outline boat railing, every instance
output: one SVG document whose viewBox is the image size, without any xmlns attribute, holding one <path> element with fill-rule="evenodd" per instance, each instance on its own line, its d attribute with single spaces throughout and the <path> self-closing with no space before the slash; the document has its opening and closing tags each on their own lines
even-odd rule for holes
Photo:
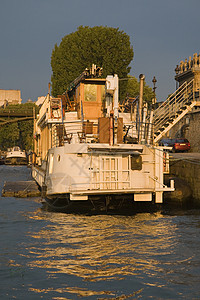
<svg viewBox="0 0 200 300">
<path fill-rule="evenodd" d="M 63 146 L 65 142 L 66 143 L 93 143 L 98 142 L 98 134 L 88 134 L 80 130 L 76 131 L 75 130 L 71 131 L 66 131 L 66 128 L 64 124 L 53 124 L 52 127 L 52 147 L 56 147 Z"/>
<path fill-rule="evenodd" d="M 83 190 L 93 191 L 114 190 L 129 190 L 130 188 L 130 180 L 116 180 L 118 181 L 113 180 L 109 179 L 111 180 L 99 180 L 95 182 L 94 181 L 90 182 L 85 182 L 73 183 L 71 184 L 70 193 L 79 192 Z"/>
<path fill-rule="evenodd" d="M 49 124 L 51 128 L 51 141 L 52 139 L 51 146 L 56 147 L 62 146 L 66 143 L 98 143 L 99 141 L 98 124 L 93 124 L 93 130 L 87 132 L 86 128 L 81 120 L 75 120 L 59 122 L 54 121 L 50 119 Z M 124 123 L 123 128 L 123 143 L 130 143 L 128 144 L 135 143 L 133 144 L 140 142 L 149 144 L 152 138 L 153 124 L 148 121 L 144 122 L 133 121 L 126 123 Z"/>
<path fill-rule="evenodd" d="M 62 146 L 66 143 L 70 144 L 71 143 L 98 143 L 99 141 L 99 134 L 97 133 L 89 134 L 82 131 L 72 132 L 68 131 L 67 133 L 65 129 L 65 128 L 62 124 L 59 124 L 52 126 L 52 147 L 57 147 Z M 123 143 L 133 144 L 138 143 L 140 136 L 143 143 L 147 143 L 147 141 L 149 133 L 149 129 L 150 125 L 146 123 L 144 124 L 142 123 L 140 127 L 141 127 L 140 131 L 138 131 L 135 125 L 127 126 L 124 130 L 123 139 Z M 128 129 L 129 127 L 129 134 L 126 134 Z"/>
</svg>

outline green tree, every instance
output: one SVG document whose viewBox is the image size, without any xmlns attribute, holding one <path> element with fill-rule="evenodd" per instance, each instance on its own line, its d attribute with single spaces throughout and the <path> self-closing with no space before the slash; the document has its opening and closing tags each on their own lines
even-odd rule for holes
<svg viewBox="0 0 200 300">
<path fill-rule="evenodd" d="M 13 123 L 12 123 L 2 126 L 0 129 L 0 144 L 1 150 L 7 150 L 7 148 L 11 147 L 18 144 L 19 138 L 19 130 L 17 122 Z"/>
<path fill-rule="evenodd" d="M 5 150 L 16 145 L 20 146 L 23 149 L 27 150 L 32 149 L 33 143 L 33 120 L 15 121 L 13 117 L 8 118 L 10 119 L 5 118 L 5 122 L 6 121 L 10 120 L 12 122 L 0 126 L 0 148 L 1 150 Z M 34 103 L 24 103 L 26 104 L 22 104 L 10 105 L 4 109 L 0 109 L 0 111 L 7 112 L 11 112 L 20 113 L 31 115 L 33 115 L 33 111 L 35 111 L 36 115 L 39 109 Z M 3 118 L 1 118 L 1 121 L 3 121 Z"/>
<path fill-rule="evenodd" d="M 20 144 L 20 145 L 23 149 L 28 150 L 33 148 L 33 120 L 27 120 L 29 121 L 18 122 L 18 126 L 20 134 L 19 138 Z"/>
<path fill-rule="evenodd" d="M 127 96 L 135 98 L 136 97 L 139 95 L 140 85 L 139 81 L 136 77 L 132 76 L 129 75 L 128 78 L 129 78 L 128 80 L 126 92 L 127 92 Z M 147 85 L 145 81 L 144 81 L 143 98 L 144 101 L 150 103 L 151 103 L 154 96 L 152 88 Z"/>
<path fill-rule="evenodd" d="M 52 52 L 51 60 L 52 72 L 52 94 L 56 96 L 63 93 L 71 82 L 84 71 L 85 68 L 90 68 L 94 64 L 103 68 L 103 72 L 102 77 L 106 77 L 108 75 L 117 74 L 121 78 L 125 78 L 130 71 L 130 64 L 133 58 L 133 49 L 130 43 L 130 38 L 125 32 L 121 31 L 117 28 L 98 26 L 92 27 L 84 26 L 86 27 L 80 26 L 76 31 L 65 36 L 62 40 L 59 46 L 56 44 Z M 124 96 L 127 83 L 125 80 L 120 83 L 120 94 Z"/>
</svg>

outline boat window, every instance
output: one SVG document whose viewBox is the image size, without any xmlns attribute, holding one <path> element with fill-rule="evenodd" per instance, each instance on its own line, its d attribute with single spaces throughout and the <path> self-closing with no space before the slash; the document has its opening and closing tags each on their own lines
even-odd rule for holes
<svg viewBox="0 0 200 300">
<path fill-rule="evenodd" d="M 131 170 L 142 170 L 142 159 L 141 155 L 131 155 Z"/>
<path fill-rule="evenodd" d="M 50 154 L 49 159 L 49 174 L 52 174 L 53 169 L 53 165 L 54 155 L 52 154 Z"/>
<path fill-rule="evenodd" d="M 91 102 L 97 101 L 97 86 L 94 84 L 86 84 L 84 87 L 84 101 L 93 101 Z"/>
<path fill-rule="evenodd" d="M 17 146 L 16 145 L 13 149 L 13 151 L 20 151 L 20 148 Z"/>
</svg>

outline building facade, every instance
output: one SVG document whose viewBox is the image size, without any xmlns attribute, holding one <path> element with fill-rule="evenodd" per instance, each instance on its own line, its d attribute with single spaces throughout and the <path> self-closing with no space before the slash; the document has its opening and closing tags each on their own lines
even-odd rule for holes
<svg viewBox="0 0 200 300">
<path fill-rule="evenodd" d="M 10 104 L 21 104 L 22 101 L 21 96 L 21 91 L 19 90 L 6 90 L 0 89 L 0 106 L 6 106 Z"/>
</svg>

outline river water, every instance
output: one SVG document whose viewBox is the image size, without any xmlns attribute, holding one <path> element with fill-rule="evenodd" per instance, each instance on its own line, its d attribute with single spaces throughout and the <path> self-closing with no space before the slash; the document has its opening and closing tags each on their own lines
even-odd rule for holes
<svg viewBox="0 0 200 300">
<path fill-rule="evenodd" d="M 53 299 L 57 300 L 72 299 L 200 299 L 200 210 L 189 209 L 185 210 L 179 209 L 137 213 L 130 215 L 99 215 L 69 214 L 50 212 L 44 209 L 40 198 L 25 198 L 1 197 L 0 220 L 0 299 Z M 5 181 L 30 180 L 30 169 L 23 166 L 19 167 L 5 166 L 0 166 L 1 190 Z"/>
</svg>

